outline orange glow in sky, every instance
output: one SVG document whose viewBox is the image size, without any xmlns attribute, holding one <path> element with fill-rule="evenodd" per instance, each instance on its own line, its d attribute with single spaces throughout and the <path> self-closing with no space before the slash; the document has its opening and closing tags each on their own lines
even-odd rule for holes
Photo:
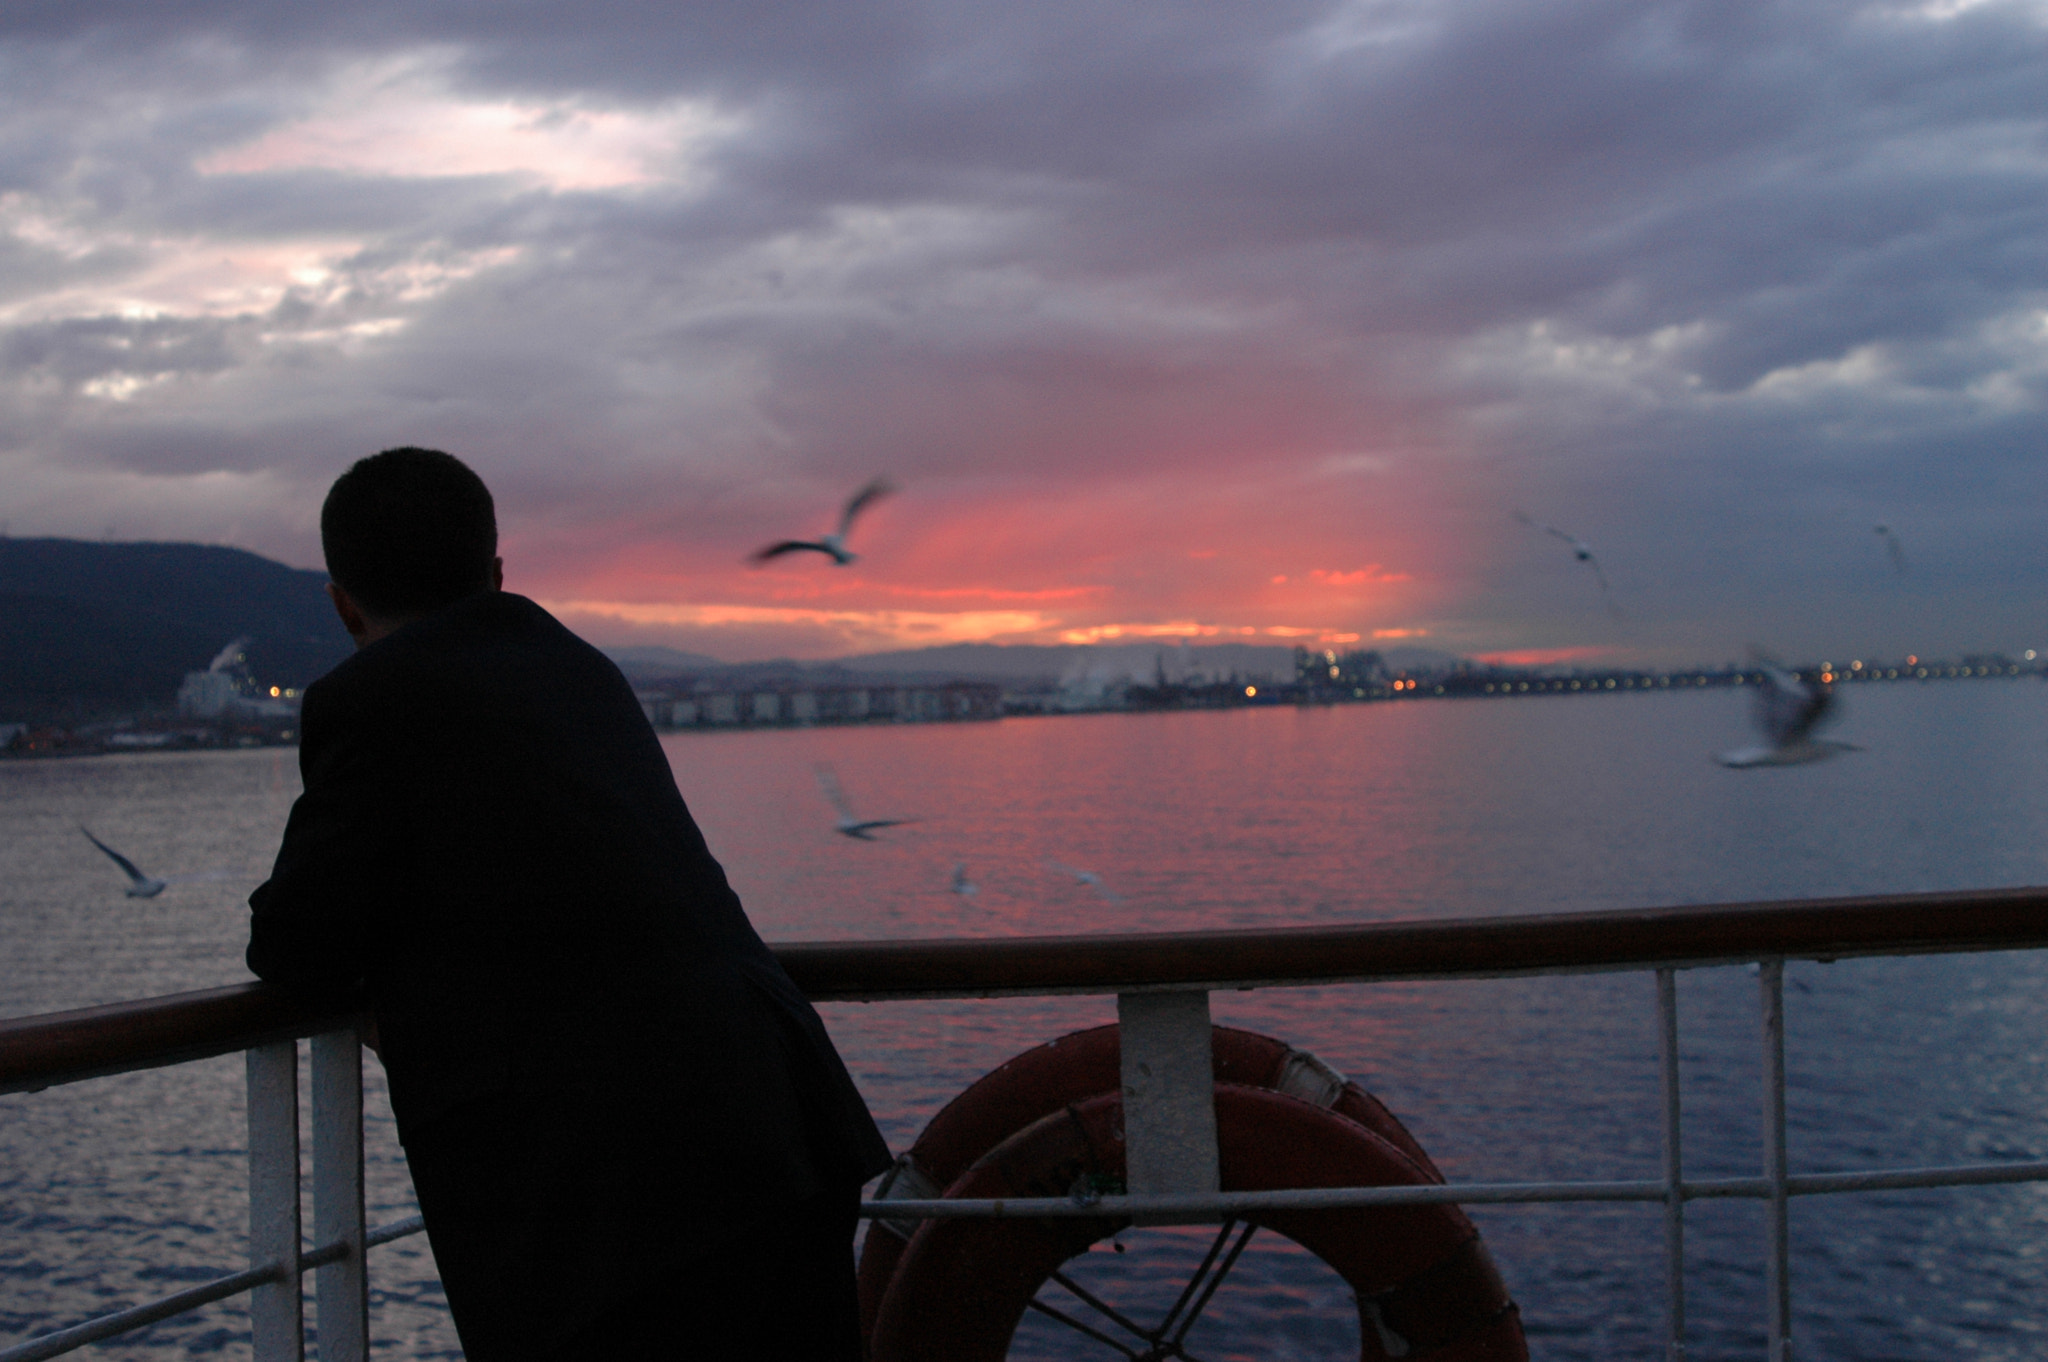
<svg viewBox="0 0 2048 1362">
<path fill-rule="evenodd" d="M 1247 494 L 1213 490 L 1190 480 L 1082 486 L 1066 497 L 1042 487 L 925 488 L 912 481 L 862 514 L 847 539 L 857 561 L 840 567 L 818 553 L 793 553 L 757 567 L 745 561 L 750 550 L 780 537 L 809 538 L 835 518 L 830 500 L 792 513 L 779 507 L 733 509 L 657 538 L 641 527 L 622 527 L 611 540 L 579 536 L 566 548 L 507 526 L 508 585 L 535 595 L 585 633 L 609 645 L 656 643 L 723 657 L 820 657 L 954 643 L 1079 644 L 1160 640 L 1334 646 L 1429 636 L 1434 546 L 1405 534 L 1375 539 L 1368 553 L 1348 511 L 1356 488 L 1342 480 Z"/>
</svg>

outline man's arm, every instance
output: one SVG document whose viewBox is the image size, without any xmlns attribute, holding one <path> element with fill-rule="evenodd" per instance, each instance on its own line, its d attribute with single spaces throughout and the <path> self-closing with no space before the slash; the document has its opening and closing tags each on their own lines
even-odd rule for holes
<svg viewBox="0 0 2048 1362">
<path fill-rule="evenodd" d="M 251 894 L 252 920 L 246 964 L 259 978 L 296 988 L 338 991 L 361 985 L 397 897 L 405 892 L 409 854 L 404 805 L 407 781 L 397 758 L 399 743 L 373 731 L 346 732 L 316 745 L 310 734 L 320 725 L 311 695 L 303 720 L 307 738 L 306 789 L 294 807 L 270 878 Z"/>
</svg>

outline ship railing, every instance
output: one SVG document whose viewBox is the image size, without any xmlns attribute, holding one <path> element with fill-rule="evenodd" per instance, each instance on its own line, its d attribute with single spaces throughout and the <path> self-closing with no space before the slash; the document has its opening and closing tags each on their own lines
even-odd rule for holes
<svg viewBox="0 0 2048 1362">
<path fill-rule="evenodd" d="M 1145 1223 L 1212 1222 L 1275 1211 L 1397 1205 L 1635 1201 L 1663 1203 L 1668 1356 L 1684 1357 L 1684 1203 L 1701 1198 L 1750 1198 L 1765 1202 L 1766 1339 L 1773 1362 L 1790 1357 L 1789 1198 L 1875 1190 L 2048 1181 L 2048 1160 L 1793 1174 L 1786 1161 L 1783 968 L 1785 961 L 2048 948 L 2048 889 L 2032 888 L 1553 915 L 1165 934 L 778 944 L 775 952 L 798 985 L 817 1001 L 1116 994 L 1125 1060 L 1179 1081 L 1126 1081 L 1128 1194 L 1000 1200 L 889 1197 L 865 1203 L 862 1214 L 894 1221 L 956 1217 L 1130 1217 Z M 1659 1178 L 1438 1184 L 1232 1192 L 1218 1189 L 1209 1067 L 1208 992 L 1294 986 L 1620 971 L 1655 972 L 1663 1157 Z M 315 1005 L 263 984 L 249 984 L 0 1023 L 0 1092 L 29 1092 L 86 1079 L 245 1051 L 248 1083 L 249 1263 L 248 1269 L 0 1350 L 0 1362 L 50 1358 L 246 1292 L 255 1362 L 301 1362 L 306 1352 L 302 1276 L 312 1274 L 320 1362 L 364 1362 L 369 1352 L 367 1250 L 421 1230 L 418 1216 L 370 1229 L 364 1216 L 360 1018 L 345 1008 Z M 1731 963 L 1758 966 L 1763 1162 L 1755 1177 L 1686 1178 L 1681 1154 L 1676 972 Z M 297 1042 L 310 1037 L 312 1244 L 302 1227 Z"/>
</svg>

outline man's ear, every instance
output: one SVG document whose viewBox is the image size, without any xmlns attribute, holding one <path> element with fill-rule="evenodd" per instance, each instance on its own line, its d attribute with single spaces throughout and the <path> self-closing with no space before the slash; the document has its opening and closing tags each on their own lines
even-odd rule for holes
<svg viewBox="0 0 2048 1362">
<path fill-rule="evenodd" d="M 326 590 L 346 630 L 360 648 L 370 628 L 360 609 L 344 589 L 330 580 L 326 585 Z"/>
</svg>

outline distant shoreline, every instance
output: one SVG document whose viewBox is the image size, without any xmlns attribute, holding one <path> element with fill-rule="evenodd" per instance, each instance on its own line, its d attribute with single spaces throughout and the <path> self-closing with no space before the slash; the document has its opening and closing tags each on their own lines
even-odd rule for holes
<svg viewBox="0 0 2048 1362">
<path fill-rule="evenodd" d="M 1116 685 L 1093 699 L 1063 699 L 1058 689 L 1008 690 L 984 680 L 929 684 L 811 684 L 786 679 L 718 689 L 685 677 L 669 688 L 644 686 L 637 693 L 656 733 L 715 733 L 831 727 L 921 725 L 1112 713 L 1148 713 L 1316 707 L 1448 699 L 1522 699 L 1603 694 L 1619 695 L 1756 686 L 1763 674 L 1749 669 L 1723 668 L 1660 673 L 1637 670 L 1585 671 L 1561 675 L 1470 669 L 1424 678 L 1393 677 L 1367 685 L 1344 686 L 1303 683 Z M 0 725 L 0 761 L 28 761 L 90 756 L 297 747 L 297 729 L 214 724 L 159 716 L 92 724 L 75 729 L 21 724 Z M 1978 680 L 2048 679 L 2048 664 L 1975 657 L 1957 663 L 1872 664 L 1841 669 L 1807 666 L 1795 670 L 1806 684 L 1833 688 Z M 685 722 L 674 721 L 681 704 L 695 705 Z M 861 696 L 859 713 L 848 711 L 853 696 Z M 902 696 L 920 697 L 899 713 Z"/>
</svg>

